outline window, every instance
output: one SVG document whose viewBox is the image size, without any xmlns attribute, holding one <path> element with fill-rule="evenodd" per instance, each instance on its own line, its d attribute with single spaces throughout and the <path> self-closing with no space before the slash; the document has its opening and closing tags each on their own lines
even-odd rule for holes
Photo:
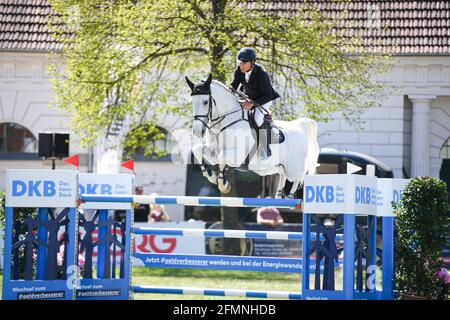
<svg viewBox="0 0 450 320">
<path fill-rule="evenodd" d="M 442 147 L 441 146 L 440 154 L 440 158 L 443 159 L 450 159 L 450 138 L 448 138 L 444 143 Z"/>
<path fill-rule="evenodd" d="M 134 129 L 132 136 L 131 133 L 125 141 L 124 152 L 124 157 L 131 156 L 136 160 L 159 160 L 163 161 L 170 160 L 170 154 L 176 142 L 172 140 L 169 132 L 162 127 L 149 125 L 143 125 Z"/>
<path fill-rule="evenodd" d="M 0 123 L 0 152 L 7 152 L 36 153 L 36 148 L 37 146 L 36 139 L 32 133 L 27 129 L 19 124 L 13 123 Z"/>
</svg>

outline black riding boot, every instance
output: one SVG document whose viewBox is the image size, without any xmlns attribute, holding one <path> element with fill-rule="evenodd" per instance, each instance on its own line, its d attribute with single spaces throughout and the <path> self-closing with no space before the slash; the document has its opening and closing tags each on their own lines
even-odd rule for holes
<svg viewBox="0 0 450 320">
<path fill-rule="evenodd" d="M 263 124 L 259 127 L 258 134 L 259 134 L 258 145 L 258 149 L 260 158 L 264 159 L 267 158 L 271 156 L 271 152 L 269 144 L 270 144 L 271 140 L 271 131 L 270 124 L 268 121 L 264 120 Z"/>
</svg>

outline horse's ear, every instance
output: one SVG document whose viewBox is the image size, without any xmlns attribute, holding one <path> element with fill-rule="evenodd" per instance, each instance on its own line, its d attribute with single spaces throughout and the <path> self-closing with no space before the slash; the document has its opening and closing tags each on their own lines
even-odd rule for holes
<svg viewBox="0 0 450 320">
<path fill-rule="evenodd" d="M 194 83 L 191 82 L 187 76 L 185 78 L 187 83 L 189 86 L 192 92 L 194 89 Z"/>
<path fill-rule="evenodd" d="M 205 86 L 209 87 L 211 83 L 212 79 L 212 74 L 209 74 L 209 75 L 205 83 Z"/>
</svg>

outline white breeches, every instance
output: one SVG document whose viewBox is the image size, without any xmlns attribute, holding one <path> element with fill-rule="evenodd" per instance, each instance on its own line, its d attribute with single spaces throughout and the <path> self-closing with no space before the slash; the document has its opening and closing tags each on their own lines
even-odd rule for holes
<svg viewBox="0 0 450 320">
<path fill-rule="evenodd" d="M 261 108 L 255 108 L 254 117 L 256 123 L 259 128 L 263 123 L 266 111 L 261 110 Z M 271 101 L 263 105 L 261 106 L 270 113 L 270 107 L 272 103 Z"/>
</svg>

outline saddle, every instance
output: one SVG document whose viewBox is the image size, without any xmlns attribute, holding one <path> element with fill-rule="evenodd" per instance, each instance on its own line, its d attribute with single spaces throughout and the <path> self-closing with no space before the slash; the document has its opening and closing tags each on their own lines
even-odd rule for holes
<svg viewBox="0 0 450 320">
<path fill-rule="evenodd" d="M 271 139 L 270 144 L 280 144 L 284 142 L 285 140 L 285 136 L 281 128 L 274 124 L 273 119 L 271 114 L 265 114 L 264 117 L 265 121 L 270 125 L 271 135 Z M 258 127 L 256 124 L 253 114 L 253 112 L 249 112 L 249 122 L 252 130 L 258 131 Z"/>
</svg>

